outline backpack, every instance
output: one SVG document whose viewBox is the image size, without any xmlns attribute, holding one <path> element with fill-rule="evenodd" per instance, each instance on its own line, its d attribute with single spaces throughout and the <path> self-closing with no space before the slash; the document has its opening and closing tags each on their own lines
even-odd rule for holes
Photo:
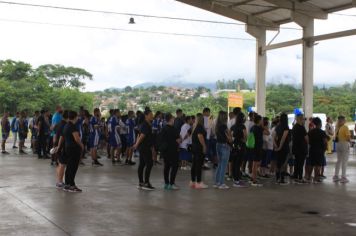
<svg viewBox="0 0 356 236">
<path fill-rule="evenodd" d="M 251 149 L 255 148 L 255 137 L 253 132 L 250 132 L 247 137 L 246 146 L 246 147 Z"/>
</svg>

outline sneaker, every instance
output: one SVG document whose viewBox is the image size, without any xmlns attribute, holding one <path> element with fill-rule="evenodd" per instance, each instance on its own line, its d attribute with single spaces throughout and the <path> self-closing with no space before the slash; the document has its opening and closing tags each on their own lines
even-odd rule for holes
<svg viewBox="0 0 356 236">
<path fill-rule="evenodd" d="M 136 162 L 134 162 L 131 160 L 130 160 L 127 162 L 129 163 L 127 164 L 132 166 L 136 164 Z"/>
<path fill-rule="evenodd" d="M 204 164 L 202 168 L 202 170 L 210 170 L 210 167 L 206 164 Z"/>
<path fill-rule="evenodd" d="M 11 147 L 14 149 L 15 149 L 19 148 L 16 146 Z"/>
<path fill-rule="evenodd" d="M 339 182 L 341 179 L 337 176 L 333 176 L 333 182 Z"/>
<path fill-rule="evenodd" d="M 251 186 L 256 187 L 263 187 L 263 185 L 262 184 L 255 181 L 251 183 Z"/>
<path fill-rule="evenodd" d="M 10 153 L 6 151 L 2 151 L 2 154 L 10 154 Z"/>
<path fill-rule="evenodd" d="M 190 166 L 186 166 L 186 170 L 189 171 L 191 170 L 191 167 Z"/>
<path fill-rule="evenodd" d="M 83 191 L 76 186 L 70 186 L 69 188 L 69 192 L 76 193 L 82 192 Z"/>
<path fill-rule="evenodd" d="M 170 190 L 170 185 L 169 184 L 165 184 L 164 186 L 164 190 Z"/>
<path fill-rule="evenodd" d="M 194 188 L 195 188 L 195 187 L 197 183 L 195 182 L 190 181 L 189 186 L 189 187 Z"/>
<path fill-rule="evenodd" d="M 219 188 L 220 185 L 218 184 L 214 184 L 213 187 L 214 188 L 216 189 Z"/>
<path fill-rule="evenodd" d="M 327 177 L 323 175 L 319 176 L 321 179 L 327 179 Z"/>
<path fill-rule="evenodd" d="M 195 189 L 207 189 L 208 187 L 208 185 L 207 185 L 202 182 L 201 183 L 197 183 L 195 186 Z"/>
<path fill-rule="evenodd" d="M 231 181 L 232 179 L 231 175 L 230 177 L 229 175 L 226 179 L 227 181 Z"/>
<path fill-rule="evenodd" d="M 19 154 L 28 154 L 22 150 L 21 151 L 20 149 Z"/>
<path fill-rule="evenodd" d="M 187 170 L 187 168 L 185 167 L 181 167 L 181 170 Z"/>
<path fill-rule="evenodd" d="M 147 183 L 143 185 L 142 189 L 144 190 L 151 191 L 156 189 L 149 183 Z"/>
<path fill-rule="evenodd" d="M 63 189 L 65 186 L 66 185 L 62 182 L 63 183 L 56 183 L 56 188 L 59 189 Z"/>
<path fill-rule="evenodd" d="M 69 192 L 70 188 L 70 186 L 68 185 L 64 185 L 63 190 L 67 192 Z"/>
<path fill-rule="evenodd" d="M 346 177 L 342 177 L 340 181 L 340 183 L 349 183 L 349 181 Z"/>
<path fill-rule="evenodd" d="M 145 183 L 138 183 L 140 184 L 136 187 L 141 190 L 143 188 L 144 184 Z"/>
<path fill-rule="evenodd" d="M 233 187 L 240 188 L 246 188 L 247 186 L 241 181 L 235 181 L 233 185 Z"/>
<path fill-rule="evenodd" d="M 92 162 L 92 166 L 103 166 L 103 164 L 102 164 L 97 160 L 96 160 Z"/>
<path fill-rule="evenodd" d="M 284 180 L 280 180 L 282 181 L 279 181 L 279 185 L 284 186 L 290 184 Z"/>
<path fill-rule="evenodd" d="M 222 190 L 226 190 L 231 188 L 225 184 L 223 184 L 218 187 L 218 188 Z"/>
<path fill-rule="evenodd" d="M 173 184 L 169 186 L 170 188 L 170 190 L 179 190 L 180 189 L 177 185 Z"/>
</svg>

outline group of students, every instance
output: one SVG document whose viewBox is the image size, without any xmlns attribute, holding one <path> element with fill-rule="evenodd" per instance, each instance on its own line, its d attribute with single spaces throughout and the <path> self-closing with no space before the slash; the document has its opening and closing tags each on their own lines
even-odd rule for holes
<svg viewBox="0 0 356 236">
<path fill-rule="evenodd" d="M 221 110 L 215 120 L 208 107 L 194 116 L 186 116 L 180 108 L 176 112 L 176 116 L 158 111 L 154 116 L 149 107 L 135 113 L 131 110 L 124 116 L 118 109 L 110 110 L 109 118 L 105 121 L 97 107 L 92 115 L 81 107 L 79 112 L 64 110 L 58 105 L 53 116 L 46 110 L 36 112 L 33 118 L 28 121 L 26 112 L 20 112 L 10 123 L 7 112 L 1 119 L 2 135 L 2 153 L 6 155 L 5 144 L 11 130 L 15 138 L 19 136 L 19 152 L 24 154 L 24 141 L 31 130 L 31 146 L 41 159 L 51 153 L 51 163 L 57 163 L 57 188 L 73 192 L 82 192 L 75 184 L 74 179 L 79 166 L 88 151 L 90 154 L 93 166 L 103 166 L 99 161 L 98 148 L 106 149 L 108 157 L 114 164 L 122 162 L 122 157 L 126 156 L 125 165 L 135 165 L 132 159 L 135 151 L 139 152 L 139 164 L 138 169 L 139 189 L 155 190 L 150 181 L 150 175 L 154 163 L 159 163 L 158 154 L 164 162 L 163 174 L 164 178 L 164 189 L 169 190 L 179 189 L 175 182 L 179 166 L 184 170 L 190 170 L 191 174 L 190 187 L 197 189 L 209 188 L 202 180 L 202 171 L 208 168 L 207 163 L 212 162 L 215 170 L 213 188 L 230 189 L 225 180 L 233 180 L 233 187 L 262 186 L 260 179 L 275 177 L 277 184 L 287 185 L 286 174 L 298 184 L 313 182 L 320 183 L 325 177 L 322 172 L 326 162 L 325 154 L 328 140 L 334 139 L 337 144 L 337 161 L 333 178 L 335 182 L 347 183 L 346 172 L 349 148 L 350 135 L 344 116 L 338 117 L 335 134 L 332 138 L 321 129 L 322 125 L 320 118 L 314 118 L 310 121 L 308 133 L 305 127 L 306 120 L 302 114 L 298 114 L 292 130 L 288 127 L 288 115 L 282 114 L 271 121 L 251 111 L 247 119 L 239 107 L 229 114 Z M 288 162 L 295 169 L 287 171 Z M 343 171 L 339 177 L 340 166 Z"/>
</svg>

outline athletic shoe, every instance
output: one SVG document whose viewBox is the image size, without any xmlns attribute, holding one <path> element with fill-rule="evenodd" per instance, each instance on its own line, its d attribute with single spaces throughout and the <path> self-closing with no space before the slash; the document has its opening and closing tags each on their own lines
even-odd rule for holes
<svg viewBox="0 0 356 236">
<path fill-rule="evenodd" d="M 282 181 L 279 181 L 279 185 L 284 186 L 290 184 L 284 180 L 280 180 Z"/>
<path fill-rule="evenodd" d="M 186 170 L 189 171 L 191 170 L 191 167 L 190 166 L 186 166 Z"/>
<path fill-rule="evenodd" d="M 137 163 L 132 161 L 132 160 L 129 160 L 128 165 L 135 165 Z"/>
<path fill-rule="evenodd" d="M 181 167 L 181 170 L 187 170 L 187 168 L 185 167 Z"/>
<path fill-rule="evenodd" d="M 326 179 L 327 177 L 323 175 L 319 176 L 321 179 Z"/>
<path fill-rule="evenodd" d="M 10 153 L 6 151 L 2 151 L 2 154 L 10 154 Z"/>
<path fill-rule="evenodd" d="M 70 188 L 70 186 L 68 185 L 64 185 L 63 190 L 67 192 L 69 192 Z"/>
<path fill-rule="evenodd" d="M 165 184 L 164 187 L 165 190 L 170 190 L 170 185 L 169 184 Z"/>
<path fill-rule="evenodd" d="M 15 149 L 19 148 L 16 146 L 11 147 L 14 149 Z"/>
<path fill-rule="evenodd" d="M 138 183 L 140 184 L 136 187 L 141 190 L 143 188 L 144 184 L 145 183 Z"/>
<path fill-rule="evenodd" d="M 76 193 L 82 192 L 83 191 L 76 186 L 72 186 L 70 187 L 69 188 L 69 192 Z"/>
<path fill-rule="evenodd" d="M 92 162 L 92 166 L 103 166 L 103 164 L 102 164 L 97 160 L 96 160 Z"/>
<path fill-rule="evenodd" d="M 28 154 L 22 150 L 21 151 L 20 149 L 19 154 Z"/>
<path fill-rule="evenodd" d="M 151 191 L 156 189 L 149 183 L 147 183 L 143 185 L 142 189 L 144 190 Z"/>
<path fill-rule="evenodd" d="M 251 186 L 256 187 L 263 187 L 263 185 L 262 184 L 255 181 L 256 182 L 252 182 L 251 185 Z"/>
<path fill-rule="evenodd" d="M 56 188 L 59 189 L 63 189 L 65 186 L 66 185 L 62 182 L 63 183 L 56 183 Z"/>
<path fill-rule="evenodd" d="M 227 181 L 231 181 L 233 178 L 230 176 L 229 175 L 226 179 Z"/>
<path fill-rule="evenodd" d="M 341 179 L 337 176 L 333 176 L 333 182 L 339 182 Z"/>
<path fill-rule="evenodd" d="M 236 181 L 233 183 L 233 187 L 240 188 L 246 188 L 247 186 L 241 181 Z"/>
<path fill-rule="evenodd" d="M 210 166 L 209 168 L 207 164 L 204 164 L 202 168 L 202 170 L 210 170 Z"/>
<path fill-rule="evenodd" d="M 207 189 L 208 187 L 208 185 L 207 185 L 202 182 L 201 183 L 197 183 L 195 186 L 195 189 Z"/>
<path fill-rule="evenodd" d="M 169 185 L 169 189 L 172 190 L 179 190 L 180 189 L 177 185 L 173 184 L 171 185 Z"/>
<path fill-rule="evenodd" d="M 189 187 L 194 188 L 195 188 L 195 187 L 197 183 L 195 182 L 190 181 L 189 186 Z"/>
<path fill-rule="evenodd" d="M 346 177 L 342 177 L 340 181 L 340 183 L 349 183 L 349 181 Z"/>
<path fill-rule="evenodd" d="M 231 188 L 225 184 L 223 184 L 218 187 L 218 188 L 222 190 L 226 190 Z"/>
<path fill-rule="evenodd" d="M 218 184 L 214 184 L 213 187 L 214 188 L 216 189 L 219 188 L 220 185 Z"/>
</svg>

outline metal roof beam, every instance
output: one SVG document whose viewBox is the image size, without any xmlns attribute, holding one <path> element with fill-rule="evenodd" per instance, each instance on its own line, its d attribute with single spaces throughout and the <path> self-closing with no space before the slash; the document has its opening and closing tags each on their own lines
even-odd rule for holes
<svg viewBox="0 0 356 236">
<path fill-rule="evenodd" d="M 352 2 L 348 4 L 346 4 L 339 6 L 327 9 L 324 10 L 329 13 L 348 9 L 355 7 L 356 7 L 356 0 L 352 0 Z"/>
<path fill-rule="evenodd" d="M 254 13 L 253 13 L 250 15 L 256 16 L 260 15 L 274 11 L 278 9 L 278 7 L 272 7 L 272 5 L 270 9 L 269 9 Z"/>
<path fill-rule="evenodd" d="M 209 0 L 177 0 L 177 1 L 209 11 L 243 22 L 247 24 L 266 27 L 269 30 L 278 30 L 279 26 L 279 25 L 274 23 L 274 22 L 261 19 L 258 18 L 247 14 L 236 9 L 232 9 L 216 2 Z"/>
<path fill-rule="evenodd" d="M 233 8 L 234 7 L 242 5 L 246 5 L 248 3 L 254 1 L 252 0 L 244 0 L 246 1 L 239 2 L 229 5 L 229 7 Z"/>
<path fill-rule="evenodd" d="M 313 18 L 320 19 L 327 19 L 328 15 L 328 13 L 320 8 L 306 2 L 302 3 L 294 0 L 263 0 L 265 1 L 275 5 L 283 9 L 287 9 L 293 12 L 297 12 L 301 14 L 306 15 Z"/>
</svg>

